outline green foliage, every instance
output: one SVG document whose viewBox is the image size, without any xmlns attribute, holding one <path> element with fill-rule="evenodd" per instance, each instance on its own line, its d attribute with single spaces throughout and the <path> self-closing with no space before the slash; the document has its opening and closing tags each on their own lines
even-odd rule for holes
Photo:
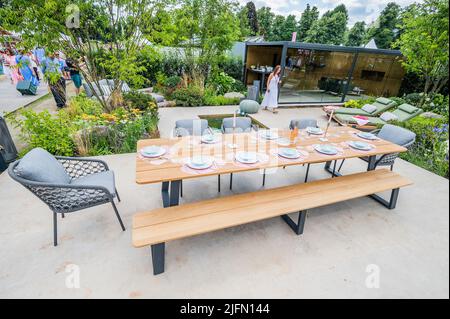
<svg viewBox="0 0 450 319">
<path fill-rule="evenodd" d="M 154 113 L 155 109 L 157 112 L 157 107 L 155 99 L 150 95 L 136 91 L 131 91 L 129 92 L 128 92 L 123 95 L 124 101 L 126 105 L 129 109 L 137 109 L 141 111 L 149 111 L 151 112 L 153 116 L 157 117 L 157 113 L 158 112 Z"/>
<path fill-rule="evenodd" d="M 220 60 L 217 67 L 224 72 L 235 79 L 236 80 L 242 81 L 243 80 L 243 76 L 244 64 L 241 58 L 233 57 L 226 57 Z"/>
<path fill-rule="evenodd" d="M 348 46 L 353 46 L 358 47 L 362 45 L 366 36 L 366 31 L 365 27 L 366 25 L 364 21 L 360 21 L 362 22 L 356 22 L 355 24 L 350 30 L 347 35 L 347 37 L 345 45 Z"/>
<path fill-rule="evenodd" d="M 203 98 L 204 94 L 203 89 L 196 85 L 188 85 L 190 86 L 178 88 L 173 92 L 172 97 L 176 102 L 178 106 L 188 107 L 192 107 L 201 106 L 205 103 Z"/>
<path fill-rule="evenodd" d="M 448 118 L 449 114 L 449 97 L 441 94 L 435 94 L 431 97 L 429 96 L 424 98 L 424 93 L 410 93 L 412 94 L 404 95 L 403 99 L 406 103 L 417 106 L 421 104 L 422 109 L 427 112 L 432 112 L 443 116 Z"/>
<path fill-rule="evenodd" d="M 259 26 L 257 14 L 255 4 L 251 1 L 246 4 L 246 10 L 248 22 L 249 27 L 251 31 L 251 35 L 256 35 L 259 31 Z"/>
<path fill-rule="evenodd" d="M 204 105 L 207 106 L 215 106 L 234 105 L 239 105 L 240 99 L 238 98 L 227 98 L 223 96 L 219 95 L 205 95 L 204 98 Z"/>
<path fill-rule="evenodd" d="M 310 4 L 307 4 L 307 6 L 304 12 L 302 13 L 301 18 L 298 25 L 298 40 L 303 43 L 306 39 L 306 37 L 308 32 L 311 28 L 315 21 L 317 21 L 319 17 L 319 12 L 316 6 L 314 6 L 311 10 Z"/>
<path fill-rule="evenodd" d="M 261 8 L 257 10 L 258 21 L 259 23 L 260 34 L 267 38 L 268 38 L 271 33 L 272 35 L 273 23 L 273 22 L 275 18 L 275 14 L 272 12 L 270 7 L 261 7 Z"/>
<path fill-rule="evenodd" d="M 56 116 L 52 116 L 47 110 L 37 113 L 29 109 L 24 109 L 13 119 L 13 123 L 20 128 L 20 136 L 21 140 L 27 143 L 27 150 L 38 147 L 40 147 L 55 155 L 66 156 L 73 156 L 75 151 L 75 145 L 71 137 L 74 126 L 66 112 L 62 111 L 58 112 Z"/>
<path fill-rule="evenodd" d="M 366 99 L 364 99 L 350 100 L 344 103 L 344 107 L 347 108 L 354 108 L 361 109 L 364 105 L 369 104 L 371 104 L 375 102 L 375 98 L 371 98 L 373 97 Z"/>
<path fill-rule="evenodd" d="M 314 23 L 308 32 L 305 41 L 313 43 L 330 44 L 339 45 L 343 43 L 348 19 L 348 15 L 346 11 L 344 11 L 342 6 L 337 6 L 334 10 L 326 12 L 321 18 Z"/>
<path fill-rule="evenodd" d="M 395 45 L 399 47 L 405 57 L 403 64 L 407 71 L 414 73 L 426 80 L 423 88 L 424 96 L 419 105 L 423 103 L 426 97 L 440 91 L 448 82 L 449 52 L 449 42 L 448 38 L 449 20 L 449 3 L 445 0 L 427 0 L 423 3 L 414 5 L 404 14 L 401 30 L 401 35 Z"/>
<path fill-rule="evenodd" d="M 377 44 L 378 48 L 389 49 L 392 45 L 396 39 L 397 34 L 396 31 L 400 22 L 401 7 L 394 2 L 390 2 L 392 3 L 388 3 L 381 13 L 375 25 L 368 29 L 365 41 L 366 43 L 373 38 Z"/>
<path fill-rule="evenodd" d="M 83 93 L 70 99 L 68 106 L 65 110 L 69 116 L 69 117 L 74 118 L 78 117 L 84 114 L 97 116 L 103 113 L 103 108 L 101 104 L 96 100 L 85 97 L 87 96 Z"/>
<path fill-rule="evenodd" d="M 213 88 L 216 94 L 222 95 L 228 92 L 229 92 L 233 91 L 234 85 L 236 81 L 235 79 L 228 75 L 224 72 L 215 72 L 217 73 L 213 73 L 209 79 L 208 84 L 209 85 Z"/>
<path fill-rule="evenodd" d="M 448 141 L 449 137 L 448 128 L 448 118 L 445 120 L 433 119 L 418 117 L 409 121 L 395 124 L 399 125 L 416 133 L 416 142 L 410 151 L 401 155 L 402 158 L 412 163 L 437 174 L 446 178 L 449 178 L 449 166 Z"/>
</svg>

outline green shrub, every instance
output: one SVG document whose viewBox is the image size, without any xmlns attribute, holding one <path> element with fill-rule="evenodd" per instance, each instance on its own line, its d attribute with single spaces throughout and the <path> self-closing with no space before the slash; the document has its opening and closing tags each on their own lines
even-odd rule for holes
<svg viewBox="0 0 450 319">
<path fill-rule="evenodd" d="M 354 108 L 361 109 L 364 105 L 369 104 L 371 104 L 375 102 L 375 98 L 367 98 L 369 99 L 364 99 L 350 100 L 344 103 L 344 107 L 347 108 Z"/>
<path fill-rule="evenodd" d="M 222 95 L 217 96 L 213 95 L 215 96 L 205 96 L 204 99 L 204 105 L 207 106 L 214 106 L 233 105 L 239 105 L 240 99 L 238 98 L 227 98 Z"/>
<path fill-rule="evenodd" d="M 448 118 L 444 120 L 420 117 L 418 117 L 409 121 L 401 123 L 394 123 L 412 131 L 417 134 L 416 142 L 408 153 L 401 154 L 401 158 L 430 171 L 444 177 L 449 178 L 448 145 L 448 140 L 449 136 L 448 129 Z"/>
<path fill-rule="evenodd" d="M 195 85 L 190 85 L 187 87 L 182 87 L 175 90 L 172 95 L 171 98 L 175 100 L 177 105 L 180 106 L 190 107 L 201 106 L 204 104 L 204 94 L 203 90 L 199 87 Z"/>
<path fill-rule="evenodd" d="M 221 95 L 225 94 L 225 93 L 233 91 L 235 84 L 236 80 L 224 72 L 214 72 L 210 77 L 208 82 L 208 86 L 212 87 L 215 91 L 216 94 Z"/>
<path fill-rule="evenodd" d="M 180 76 L 170 76 L 172 77 L 168 77 L 165 81 L 165 86 L 166 86 L 171 89 L 173 89 L 177 88 L 180 84 L 182 80 Z"/>
<path fill-rule="evenodd" d="M 143 111 L 148 111 L 155 112 L 156 110 L 156 114 L 152 114 L 157 117 L 157 111 L 156 102 L 154 98 L 151 95 L 136 91 L 131 91 L 124 94 L 123 95 L 124 101 L 126 105 L 129 109 L 137 109 Z"/>
<path fill-rule="evenodd" d="M 74 118 L 83 114 L 94 115 L 99 115 L 103 112 L 103 108 L 99 101 L 95 99 L 88 98 L 83 92 L 79 95 L 71 98 L 68 104 L 68 106 L 65 110 L 70 117 Z"/>
<path fill-rule="evenodd" d="M 222 59 L 221 59 L 219 63 L 218 64 L 218 68 L 236 80 L 241 81 L 243 80 L 243 74 L 244 66 L 243 62 L 241 58 L 233 57 L 226 57 Z"/>
<path fill-rule="evenodd" d="M 20 128 L 20 137 L 27 145 L 26 151 L 27 151 L 33 148 L 40 147 L 55 155 L 66 156 L 73 156 L 75 153 L 75 145 L 71 136 L 74 130 L 74 126 L 67 112 L 63 111 L 59 111 L 54 117 L 46 110 L 38 113 L 30 109 L 25 109 L 13 119 L 14 124 Z"/>
</svg>

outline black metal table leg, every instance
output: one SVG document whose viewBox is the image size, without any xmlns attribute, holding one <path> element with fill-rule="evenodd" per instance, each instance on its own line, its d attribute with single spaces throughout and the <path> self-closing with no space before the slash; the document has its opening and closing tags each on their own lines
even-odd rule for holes
<svg viewBox="0 0 450 319">
<path fill-rule="evenodd" d="M 367 171 L 371 171 L 376 169 L 376 156 L 370 156 L 368 159 L 368 166 Z"/>
<path fill-rule="evenodd" d="M 163 203 L 163 207 L 169 207 L 170 203 L 169 188 L 170 183 L 168 182 L 163 182 L 162 185 L 162 191 L 161 189 Z"/>
<path fill-rule="evenodd" d="M 297 235 L 302 235 L 304 231 L 304 227 L 306 219 L 307 213 L 307 211 L 301 211 L 300 213 L 299 211 L 298 222 L 296 223 L 287 215 L 282 215 L 281 217 L 291 228 Z"/>
<path fill-rule="evenodd" d="M 311 164 L 308 164 L 307 167 L 305 178 L 305 183 L 307 183 L 309 175 L 310 168 Z"/>
</svg>

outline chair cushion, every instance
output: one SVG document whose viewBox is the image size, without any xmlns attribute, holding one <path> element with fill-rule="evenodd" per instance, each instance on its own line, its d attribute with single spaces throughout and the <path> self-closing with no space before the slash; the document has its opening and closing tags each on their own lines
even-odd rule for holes
<svg viewBox="0 0 450 319">
<path fill-rule="evenodd" d="M 377 111 L 377 107 L 373 105 L 369 104 L 365 104 L 362 108 L 362 110 L 370 114 L 375 113 L 373 112 Z"/>
<path fill-rule="evenodd" d="M 18 176 L 27 180 L 46 183 L 57 184 L 66 184 L 70 183 L 71 178 L 66 172 L 62 164 L 53 156 L 45 150 L 41 148 L 35 148 L 26 154 L 20 161 L 16 168 Z"/>
<path fill-rule="evenodd" d="M 386 112 L 384 113 L 380 116 L 380 120 L 381 119 L 386 122 L 398 120 L 398 117 L 394 114 L 390 112 Z"/>
<path fill-rule="evenodd" d="M 101 186 L 107 188 L 111 195 L 115 195 L 115 182 L 114 175 L 113 171 L 107 171 L 103 172 L 97 173 L 89 175 L 72 180 L 70 184 L 80 186 Z"/>
<path fill-rule="evenodd" d="M 164 96 L 162 96 L 158 94 L 154 93 L 150 93 L 151 96 L 155 99 L 156 103 L 160 103 L 165 101 L 165 100 Z"/>
<path fill-rule="evenodd" d="M 410 114 L 412 114 L 418 111 L 419 110 L 418 108 L 413 106 L 409 104 L 405 104 L 407 103 L 401 105 L 397 108 L 399 109 Z"/>
<path fill-rule="evenodd" d="M 197 135 L 202 135 L 204 131 L 208 128 L 208 121 L 203 119 L 196 119 L 194 120 L 190 119 L 188 120 L 180 120 L 176 121 L 175 130 L 176 128 L 176 135 L 179 136 Z"/>
<path fill-rule="evenodd" d="M 250 118 L 246 117 L 237 117 L 236 120 L 236 129 L 240 129 L 235 132 L 241 131 L 239 132 L 244 132 L 251 131 L 252 127 L 252 122 Z M 224 132 L 227 133 L 232 133 L 234 119 L 232 118 L 225 118 L 222 123 L 222 127 Z"/>
<path fill-rule="evenodd" d="M 387 98 L 381 97 L 380 97 L 376 99 L 377 102 L 385 105 L 391 104 L 393 101 Z"/>
<path fill-rule="evenodd" d="M 398 145 L 402 146 L 414 141 L 416 137 L 416 134 L 404 128 L 397 126 L 389 124 L 385 124 L 387 125 L 384 125 L 380 132 L 378 133 L 378 137 L 387 141 L 389 141 Z"/>
<path fill-rule="evenodd" d="M 317 120 L 313 119 L 301 119 L 299 120 L 292 120 L 290 124 L 290 129 L 294 129 L 296 127 L 299 129 L 305 129 L 309 127 L 318 127 L 318 125 Z"/>
<path fill-rule="evenodd" d="M 112 91 L 110 86 L 108 85 L 103 84 L 100 86 L 103 93 L 103 96 L 107 97 L 111 95 Z"/>
</svg>

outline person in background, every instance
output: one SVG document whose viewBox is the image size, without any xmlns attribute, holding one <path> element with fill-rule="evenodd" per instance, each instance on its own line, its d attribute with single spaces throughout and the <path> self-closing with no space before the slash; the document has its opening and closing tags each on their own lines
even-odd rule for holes
<svg viewBox="0 0 450 319">
<path fill-rule="evenodd" d="M 34 54 L 31 51 L 27 53 L 28 58 L 29 56 L 30 61 L 30 65 L 33 70 L 36 77 L 39 82 L 40 80 L 40 78 L 38 68 L 37 60 Z"/>
<path fill-rule="evenodd" d="M 67 64 L 65 58 L 58 52 L 56 53 L 55 54 L 59 61 L 60 67 L 62 74 L 66 80 L 68 80 L 70 79 L 70 75 L 69 73 Z"/>
<path fill-rule="evenodd" d="M 32 67 L 32 62 L 29 56 L 24 53 L 26 52 L 22 50 L 20 54 L 16 56 L 16 62 L 18 66 L 19 72 L 22 77 L 24 81 L 30 81 L 33 85 L 38 86 L 39 82 L 34 73 L 34 71 Z"/>
<path fill-rule="evenodd" d="M 67 66 L 70 74 L 70 77 L 72 80 L 76 89 L 76 94 L 79 95 L 80 93 L 80 89 L 82 85 L 82 80 L 78 64 L 77 63 L 74 59 L 68 58 L 66 61 Z"/>
<path fill-rule="evenodd" d="M 43 48 L 39 47 L 38 47 L 33 51 L 37 63 L 39 67 L 40 65 L 45 58 L 45 50 Z"/>
<path fill-rule="evenodd" d="M 16 58 L 12 51 L 8 48 L 5 52 L 4 56 L 5 64 L 8 68 L 9 75 L 11 82 L 11 84 L 16 85 L 21 78 L 17 67 Z"/>
<path fill-rule="evenodd" d="M 44 76 L 47 80 L 52 94 L 55 100 L 56 104 L 58 108 L 62 108 L 66 106 L 66 85 L 65 80 L 62 74 L 61 66 L 59 58 L 57 57 L 55 53 L 50 53 L 48 57 L 43 60 L 41 65 Z"/>
<path fill-rule="evenodd" d="M 281 73 L 281 66 L 277 65 L 274 70 L 270 75 L 267 81 L 267 88 L 264 99 L 261 104 L 263 109 L 267 109 L 275 114 L 279 112 L 277 111 L 278 105 L 278 89 L 279 83 L 281 83 L 280 79 Z"/>
</svg>

